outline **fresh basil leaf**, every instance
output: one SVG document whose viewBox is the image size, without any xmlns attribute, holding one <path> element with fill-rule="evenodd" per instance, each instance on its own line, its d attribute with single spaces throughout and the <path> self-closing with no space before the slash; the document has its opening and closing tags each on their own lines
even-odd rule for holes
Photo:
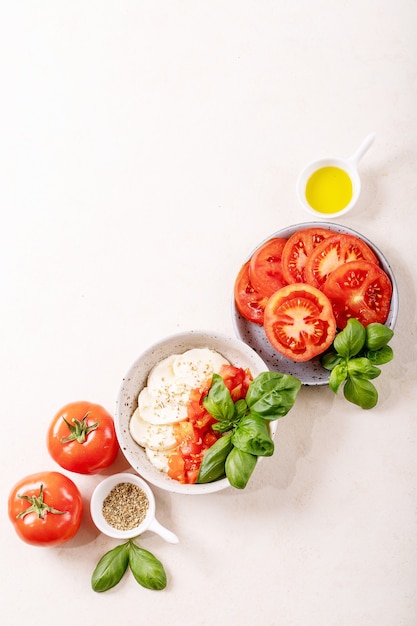
<svg viewBox="0 0 417 626">
<path fill-rule="evenodd" d="M 258 456 L 272 456 L 274 449 L 274 443 L 271 438 L 269 429 L 264 419 L 257 415 L 250 413 L 241 419 L 234 432 L 231 438 L 233 445 L 240 450 Z"/>
<path fill-rule="evenodd" d="M 231 485 L 236 488 L 241 489 L 245 488 L 255 468 L 257 462 L 257 458 L 256 456 L 233 447 L 226 459 L 225 467 L 226 475 Z"/>
<path fill-rule="evenodd" d="M 208 483 L 219 479 L 225 476 L 225 462 L 227 457 L 233 446 L 231 440 L 232 434 L 230 433 L 219 438 L 211 447 L 206 450 L 200 468 L 197 483 Z"/>
<path fill-rule="evenodd" d="M 206 409 L 213 417 L 219 421 L 233 422 L 235 415 L 235 406 L 228 389 L 224 382 L 223 378 L 218 374 L 214 373 L 212 379 L 212 383 L 209 392 L 203 401 L 203 404 Z"/>
<path fill-rule="evenodd" d="M 276 372 L 263 372 L 256 377 L 251 383 L 246 394 L 246 402 L 251 412 L 256 414 L 267 420 L 274 420 L 287 414 L 294 404 L 297 395 L 301 387 L 301 381 L 291 375 L 283 374 Z"/>
<path fill-rule="evenodd" d="M 345 384 L 343 390 L 345 398 L 349 401 L 359 406 L 364 409 L 371 409 L 377 404 L 378 398 L 378 394 L 374 385 L 369 380 L 359 377 L 349 376 Z"/>
<path fill-rule="evenodd" d="M 343 384 L 347 377 L 347 364 L 345 359 L 341 363 L 335 366 L 332 370 L 330 374 L 329 381 L 329 386 L 334 393 L 337 393 L 341 385 Z"/>
<path fill-rule="evenodd" d="M 346 327 L 336 335 L 333 344 L 334 348 L 337 352 L 337 353 L 346 358 L 350 358 L 358 354 L 365 344 L 366 332 L 364 326 L 355 318 L 350 318 L 347 323 Z"/>
<path fill-rule="evenodd" d="M 126 571 L 129 561 L 130 544 L 128 542 L 114 548 L 105 554 L 99 561 L 92 575 L 91 584 L 93 590 L 97 592 L 105 592 L 118 584 Z"/>
<path fill-rule="evenodd" d="M 394 357 L 394 352 L 390 346 L 387 345 L 375 351 L 370 350 L 365 353 L 365 355 L 369 360 L 369 361 L 375 365 L 382 365 L 391 361 Z"/>
<path fill-rule="evenodd" d="M 370 360 L 365 357 L 357 357 L 349 360 L 347 365 L 348 375 L 351 376 L 356 376 L 363 377 L 369 379 L 373 379 L 379 376 L 381 372 L 381 370 L 370 362 Z"/>
<path fill-rule="evenodd" d="M 322 356 L 320 360 L 321 364 L 324 368 L 328 370 L 332 370 L 338 365 L 342 362 L 343 358 L 342 356 L 338 354 L 334 350 L 326 353 Z"/>
<path fill-rule="evenodd" d="M 389 328 L 383 324 L 377 323 L 370 323 L 366 328 L 366 347 L 370 350 L 374 351 L 378 350 L 386 345 L 392 338 L 394 334 L 393 330 Z"/>
<path fill-rule="evenodd" d="M 245 399 L 240 399 L 235 402 L 235 410 L 236 414 L 234 420 L 237 423 L 246 415 L 248 411 L 248 407 L 247 403 Z"/>
<path fill-rule="evenodd" d="M 130 543 L 129 564 L 130 568 L 135 579 L 140 585 L 146 588 L 154 590 L 161 590 L 165 588 L 167 584 L 167 580 L 166 573 L 162 564 L 152 553 L 138 546 L 131 541 Z"/>
</svg>

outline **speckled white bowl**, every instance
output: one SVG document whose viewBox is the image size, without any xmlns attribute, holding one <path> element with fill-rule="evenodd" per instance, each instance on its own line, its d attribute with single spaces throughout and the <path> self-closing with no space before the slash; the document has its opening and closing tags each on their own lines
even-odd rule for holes
<svg viewBox="0 0 417 626">
<path fill-rule="evenodd" d="M 129 429 L 130 418 L 137 407 L 137 398 L 139 393 L 146 384 L 148 376 L 152 368 L 163 359 L 173 354 L 180 354 L 192 348 L 209 348 L 215 350 L 221 354 L 235 366 L 249 368 L 254 378 L 260 373 L 268 370 L 266 364 L 256 352 L 242 341 L 216 333 L 195 330 L 169 336 L 156 343 L 145 350 L 132 365 L 123 380 L 116 403 L 115 427 L 120 446 L 123 453 L 133 469 L 148 482 L 164 490 L 184 494 L 200 495 L 222 490 L 230 486 L 229 481 L 225 478 L 208 484 L 182 484 L 153 467 L 147 458 L 144 449 L 137 444 L 131 436 Z M 277 426 L 276 422 L 271 422 L 270 427 L 272 439 L 275 435 Z"/>
</svg>

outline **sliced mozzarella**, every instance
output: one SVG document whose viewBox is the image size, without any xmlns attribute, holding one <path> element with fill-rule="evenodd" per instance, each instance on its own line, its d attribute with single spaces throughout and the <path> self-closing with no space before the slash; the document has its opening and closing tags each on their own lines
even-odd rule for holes
<svg viewBox="0 0 417 626">
<path fill-rule="evenodd" d="M 173 369 L 173 364 L 176 358 L 176 355 L 172 355 L 167 357 L 158 363 L 151 371 L 148 377 L 147 386 L 150 390 L 157 390 L 161 388 L 161 386 L 171 385 L 175 379 L 175 375 Z"/>
<path fill-rule="evenodd" d="M 219 372 L 222 365 L 229 363 L 223 356 L 213 350 L 206 348 L 195 348 L 189 350 L 183 354 L 177 356 L 173 362 L 172 367 L 174 375 L 179 378 L 191 389 L 199 387 L 203 383 L 215 372 Z"/>
<path fill-rule="evenodd" d="M 161 388 L 160 392 L 155 391 L 153 392 L 148 388 L 144 388 L 140 393 L 138 397 L 138 405 L 142 419 L 150 424 L 159 425 L 171 424 L 182 420 L 187 417 L 187 404 L 189 397 L 189 392 L 183 393 L 177 392 L 173 386 L 172 388 Z"/>
<path fill-rule="evenodd" d="M 146 455 L 151 464 L 158 470 L 162 471 L 167 473 L 169 468 L 168 461 L 168 451 L 156 451 L 149 448 L 145 448 Z"/>
<path fill-rule="evenodd" d="M 129 426 L 131 435 L 136 442 L 143 447 L 158 451 L 171 449 L 177 445 L 172 424 L 160 425 L 155 425 L 145 421 L 142 419 L 139 408 L 137 408 L 132 416 Z"/>
<path fill-rule="evenodd" d="M 142 419 L 150 424 L 159 425 L 174 423 L 187 418 L 187 407 L 191 391 L 196 388 L 200 388 L 214 372 L 219 372 L 222 365 L 229 362 L 218 353 L 207 348 L 194 348 L 180 355 L 172 355 L 164 359 L 154 367 L 148 377 L 147 386 L 140 393 L 138 397 L 138 405 Z"/>
</svg>

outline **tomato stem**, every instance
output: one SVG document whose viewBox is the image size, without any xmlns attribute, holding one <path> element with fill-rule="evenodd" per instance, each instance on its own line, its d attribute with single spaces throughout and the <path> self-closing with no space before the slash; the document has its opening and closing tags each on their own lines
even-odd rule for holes
<svg viewBox="0 0 417 626">
<path fill-rule="evenodd" d="M 43 485 L 41 483 L 38 496 L 30 496 L 17 494 L 18 497 L 27 501 L 31 504 L 28 508 L 21 512 L 15 517 L 22 518 L 28 514 L 32 512 L 36 513 L 40 519 L 44 519 L 47 513 L 59 514 L 59 515 L 67 513 L 65 511 L 61 511 L 49 506 L 44 502 L 43 497 Z"/>
<path fill-rule="evenodd" d="M 65 443 L 76 440 L 80 443 L 84 443 L 87 438 L 89 433 L 98 428 L 99 422 L 93 423 L 95 424 L 89 426 L 87 423 L 87 419 L 90 413 L 91 412 L 87 412 L 81 420 L 74 418 L 72 420 L 73 424 L 70 424 L 64 416 L 63 418 L 68 427 L 70 431 L 70 436 L 61 439 L 61 443 Z"/>
</svg>

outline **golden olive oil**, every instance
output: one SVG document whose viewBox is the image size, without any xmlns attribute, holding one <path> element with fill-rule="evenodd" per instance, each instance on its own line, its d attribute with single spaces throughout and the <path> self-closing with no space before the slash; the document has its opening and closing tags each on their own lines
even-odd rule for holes
<svg viewBox="0 0 417 626">
<path fill-rule="evenodd" d="M 318 169 L 314 172 L 307 181 L 306 190 L 306 198 L 308 203 L 315 211 L 326 214 L 336 213 L 342 210 L 348 205 L 352 198 L 353 190 L 351 178 L 344 170 L 338 167 L 330 166 Z"/>
</svg>

